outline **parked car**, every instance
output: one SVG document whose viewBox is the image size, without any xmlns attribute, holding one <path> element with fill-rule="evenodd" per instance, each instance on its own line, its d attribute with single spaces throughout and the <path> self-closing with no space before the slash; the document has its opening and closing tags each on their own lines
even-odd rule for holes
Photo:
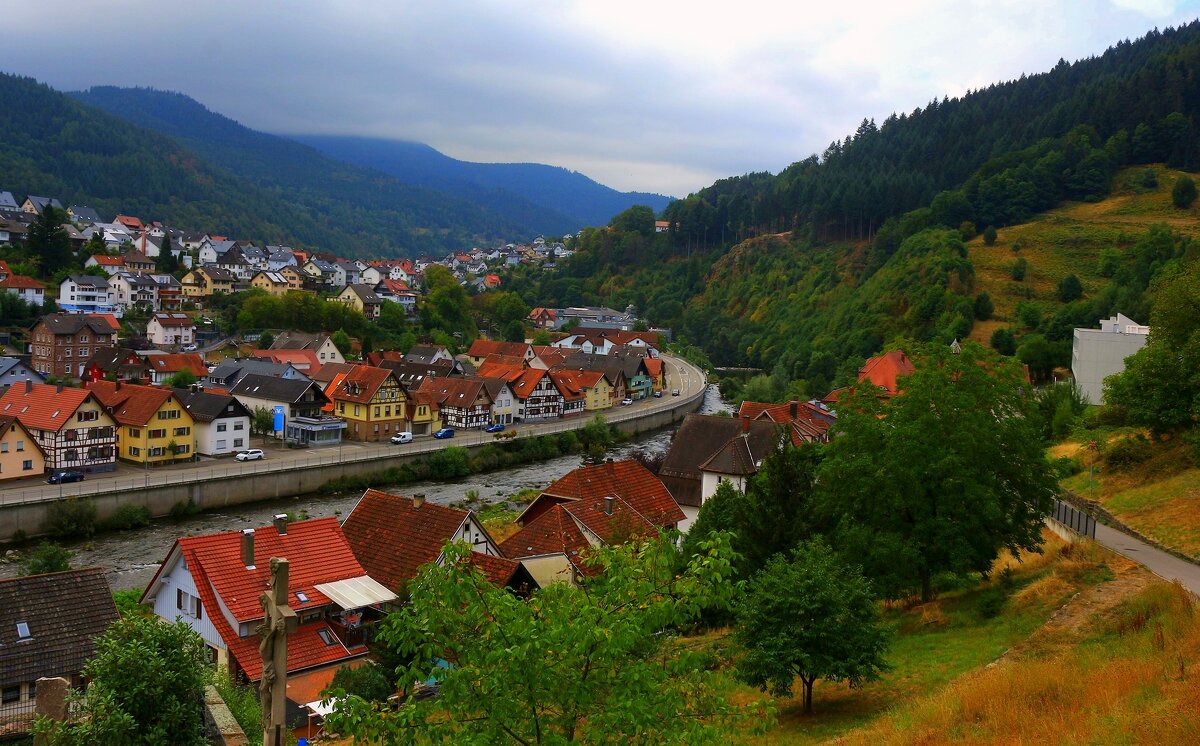
<svg viewBox="0 0 1200 746">
<path fill-rule="evenodd" d="M 394 444 L 400 444 L 411 443 L 413 440 L 413 434 L 410 432 L 404 431 L 406 432 L 401 432 L 391 437 L 391 442 Z"/>
<path fill-rule="evenodd" d="M 628 398 L 623 399 L 621 403 L 624 406 L 632 405 L 633 404 L 633 400 L 634 399 L 626 397 Z"/>
<path fill-rule="evenodd" d="M 505 429 L 505 425 L 501 423 L 495 423 L 486 427 L 484 430 L 487 433 L 496 433 L 501 432 Z"/>
<path fill-rule="evenodd" d="M 196 344 L 191 344 L 183 347 L 183 352 L 195 352 L 198 348 Z"/>
<path fill-rule="evenodd" d="M 677 388 L 676 388 L 672 390 L 672 396 L 679 396 L 681 391 Z"/>
<path fill-rule="evenodd" d="M 654 398 L 662 398 L 663 394 L 662 390 L 658 390 L 653 393 Z"/>
<path fill-rule="evenodd" d="M 450 428 L 442 428 L 434 433 L 434 437 L 438 439 L 446 439 L 453 438 L 455 434 L 454 430 Z"/>
<path fill-rule="evenodd" d="M 250 449 L 236 454 L 235 459 L 238 461 L 260 460 L 265 458 L 265 452 L 261 449 Z"/>
<path fill-rule="evenodd" d="M 76 482 L 84 481 L 85 476 L 83 472 L 76 470 L 59 470 L 51 474 L 46 481 L 50 484 L 58 484 Z"/>
</svg>

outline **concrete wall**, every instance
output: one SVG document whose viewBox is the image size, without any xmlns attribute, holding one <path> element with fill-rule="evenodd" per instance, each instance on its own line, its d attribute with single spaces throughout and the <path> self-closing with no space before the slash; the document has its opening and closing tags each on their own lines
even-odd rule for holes
<svg viewBox="0 0 1200 746">
<path fill-rule="evenodd" d="M 317 493 L 327 482 L 346 477 L 364 477 L 426 457 L 429 453 L 390 453 L 375 459 L 341 462 L 226 476 L 217 475 L 204 481 L 160 484 L 137 489 L 124 488 L 75 498 L 91 502 L 96 506 L 98 520 L 103 521 L 123 505 L 131 504 L 146 507 L 154 517 L 166 517 L 174 504 L 191 501 L 204 510 L 266 500 Z M 703 399 L 703 388 L 698 395 L 682 399 L 674 408 L 637 415 L 632 412 L 613 412 L 631 417 L 610 423 L 631 436 L 651 432 L 682 422 L 686 414 L 698 408 Z M 23 530 L 28 537 L 40 536 L 50 508 L 57 500 L 0 505 L 0 541 L 10 540 L 15 531 Z M 572 429 L 585 426 L 588 420 L 581 418 L 570 422 Z M 472 452 L 491 443 L 461 446 Z"/>
<path fill-rule="evenodd" d="M 1072 352 L 1072 373 L 1079 388 L 1088 398 L 1092 404 L 1103 404 L 1103 378 L 1124 371 L 1126 358 L 1137 352 L 1146 344 L 1148 337 L 1146 333 L 1128 333 L 1103 329 L 1086 329 L 1076 328 L 1074 332 Z"/>
</svg>

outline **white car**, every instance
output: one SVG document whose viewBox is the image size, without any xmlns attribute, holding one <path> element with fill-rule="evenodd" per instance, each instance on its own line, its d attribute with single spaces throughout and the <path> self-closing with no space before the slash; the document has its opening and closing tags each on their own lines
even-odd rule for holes
<svg viewBox="0 0 1200 746">
<path fill-rule="evenodd" d="M 261 449 L 250 449 L 236 454 L 235 459 L 238 461 L 260 460 L 265 458 L 265 452 Z"/>
<path fill-rule="evenodd" d="M 194 352 L 198 349 L 196 344 L 191 344 L 183 347 L 183 352 Z"/>
<path fill-rule="evenodd" d="M 625 406 L 632 405 L 633 403 L 633 399 L 631 398 L 624 398 L 621 403 Z"/>
<path fill-rule="evenodd" d="M 410 432 L 400 432 L 393 436 L 390 439 L 393 444 L 402 444 L 411 443 L 413 440 L 413 434 Z"/>
</svg>

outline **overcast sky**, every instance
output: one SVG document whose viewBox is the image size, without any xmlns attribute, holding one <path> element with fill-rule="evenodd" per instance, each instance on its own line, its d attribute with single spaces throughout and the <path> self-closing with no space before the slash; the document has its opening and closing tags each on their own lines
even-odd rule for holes
<svg viewBox="0 0 1200 746">
<path fill-rule="evenodd" d="M 1115 42 L 1196 18 L 1200 0 L 892 0 L 881 2 L 606 0 L 326 0 L 50 0 L 16 3 L 5 11 L 5 39 L 0 45 L 0 70 L 30 75 L 65 91 L 97 85 L 146 86 L 179 91 L 253 128 L 279 133 L 368 135 L 424 142 L 456 158 L 488 162 L 530 161 L 565 166 L 616 188 L 686 195 L 722 177 L 760 170 L 778 171 L 853 130 L 864 116 L 877 119 L 995 82 L 1046 70 L 1058 60 L 1095 56 Z"/>
</svg>

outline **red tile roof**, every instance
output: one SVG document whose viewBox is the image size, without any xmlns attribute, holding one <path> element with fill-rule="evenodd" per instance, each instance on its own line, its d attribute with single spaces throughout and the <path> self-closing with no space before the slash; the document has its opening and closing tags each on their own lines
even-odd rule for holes
<svg viewBox="0 0 1200 746">
<path fill-rule="evenodd" d="M 111 410 L 113 418 L 121 425 L 146 426 L 163 405 L 175 398 L 173 393 L 168 389 L 117 382 L 112 382 L 101 379 L 90 384 L 89 388 L 107 409 Z"/>
<path fill-rule="evenodd" d="M 478 339 L 471 344 L 468 355 L 473 358 L 484 358 L 494 354 L 524 358 L 530 347 L 526 342 L 512 342 Z"/>
<path fill-rule="evenodd" d="M 98 254 L 91 257 L 95 264 L 102 267 L 122 267 L 125 265 L 125 261 L 123 257 L 119 256 L 106 255 L 102 254 Z"/>
<path fill-rule="evenodd" d="M 661 378 L 663 373 L 663 361 L 661 358 L 647 357 L 644 360 L 644 364 L 650 377 L 656 380 Z"/>
<path fill-rule="evenodd" d="M 615 496 L 625 501 L 636 511 L 657 526 L 662 527 L 675 524 L 684 519 L 684 514 L 662 482 L 637 461 L 626 460 L 585 466 L 574 470 L 545 489 L 544 494 L 557 497 L 595 501 L 607 496 Z"/>
<path fill-rule="evenodd" d="M 252 351 L 249 356 L 256 359 L 264 359 L 279 364 L 291 364 L 299 371 L 303 372 L 310 377 L 319 372 L 321 363 L 316 352 L 312 349 L 292 350 L 267 350 L 257 349 Z"/>
<path fill-rule="evenodd" d="M 527 399 L 533 391 L 535 391 L 541 380 L 549 372 L 543 369 L 529 368 L 522 371 L 521 375 L 514 378 L 507 379 L 510 385 L 510 388 L 515 397 L 521 400 Z"/>
<path fill-rule="evenodd" d="M 329 395 L 331 399 L 365 404 L 370 402 L 389 378 L 395 380 L 393 370 L 364 365 L 357 365 L 347 373 L 344 379 Z"/>
<path fill-rule="evenodd" d="M 27 429 L 58 432 L 71 418 L 79 407 L 90 399 L 98 402 L 89 390 L 36 383 L 29 386 L 18 383 L 11 386 L 0 398 L 0 415 L 16 416 Z"/>
<path fill-rule="evenodd" d="M 31 277 L 19 275 L 11 275 L 0 281 L 0 287 L 7 289 L 45 289 L 46 286 L 42 283 Z"/>
<path fill-rule="evenodd" d="M 909 375 L 915 371 L 915 366 L 903 351 L 894 350 L 869 359 L 859 371 L 858 379 L 860 382 L 868 380 L 873 384 L 893 395 L 898 393 L 897 379 L 902 376 Z"/>
<path fill-rule="evenodd" d="M 369 488 L 343 522 L 342 529 L 351 548 L 370 576 L 390 589 L 398 590 L 415 576 L 420 566 L 438 559 L 446 542 L 454 538 L 468 516 L 468 512 L 426 502 L 418 508 L 414 508 L 412 499 Z"/>
<path fill-rule="evenodd" d="M 477 371 L 478 375 L 485 378 L 497 378 L 502 379 L 511 384 L 521 377 L 526 369 L 523 365 L 519 367 L 517 366 L 485 361 L 479 366 Z"/>
<path fill-rule="evenodd" d="M 208 375 L 208 370 L 201 355 L 197 353 L 167 353 L 165 354 L 154 354 L 146 356 L 147 362 L 154 371 L 160 374 L 172 374 L 185 371 L 189 372 L 201 379 Z"/>
<path fill-rule="evenodd" d="M 574 518 L 560 504 L 554 506 L 525 525 L 517 532 L 501 543 L 500 548 L 504 556 L 516 559 L 551 554 L 565 554 L 572 563 L 577 562 L 582 554 L 590 545 Z"/>
<path fill-rule="evenodd" d="M 481 569 L 490 583 L 499 587 L 503 587 L 509 584 L 520 567 L 520 562 L 514 559 L 484 554 L 477 552 L 471 552 L 468 558 L 471 564 Z"/>
<path fill-rule="evenodd" d="M 204 613 L 217 630 L 251 681 L 260 678 L 262 669 L 257 636 L 240 637 L 221 611 L 217 596 L 238 623 L 254 623 L 264 616 L 258 598 L 268 587 L 270 557 L 286 557 L 289 561 L 289 605 L 296 611 L 330 604 L 331 600 L 315 589 L 314 585 L 367 575 L 355 558 L 335 518 L 331 517 L 289 524 L 286 535 L 279 535 L 273 526 L 255 529 L 255 568 L 250 570 L 241 563 L 242 532 L 236 531 L 178 539 L 167 559 L 178 549 L 192 575 L 201 598 Z M 302 670 L 367 653 L 366 647 L 349 650 L 336 641 L 327 646 L 318 633 L 329 626 L 323 621 L 302 625 L 288 637 L 288 671 Z M 302 604 L 294 594 L 302 590 L 310 600 Z M 159 584 L 157 574 L 148 587 L 147 594 Z"/>
</svg>

